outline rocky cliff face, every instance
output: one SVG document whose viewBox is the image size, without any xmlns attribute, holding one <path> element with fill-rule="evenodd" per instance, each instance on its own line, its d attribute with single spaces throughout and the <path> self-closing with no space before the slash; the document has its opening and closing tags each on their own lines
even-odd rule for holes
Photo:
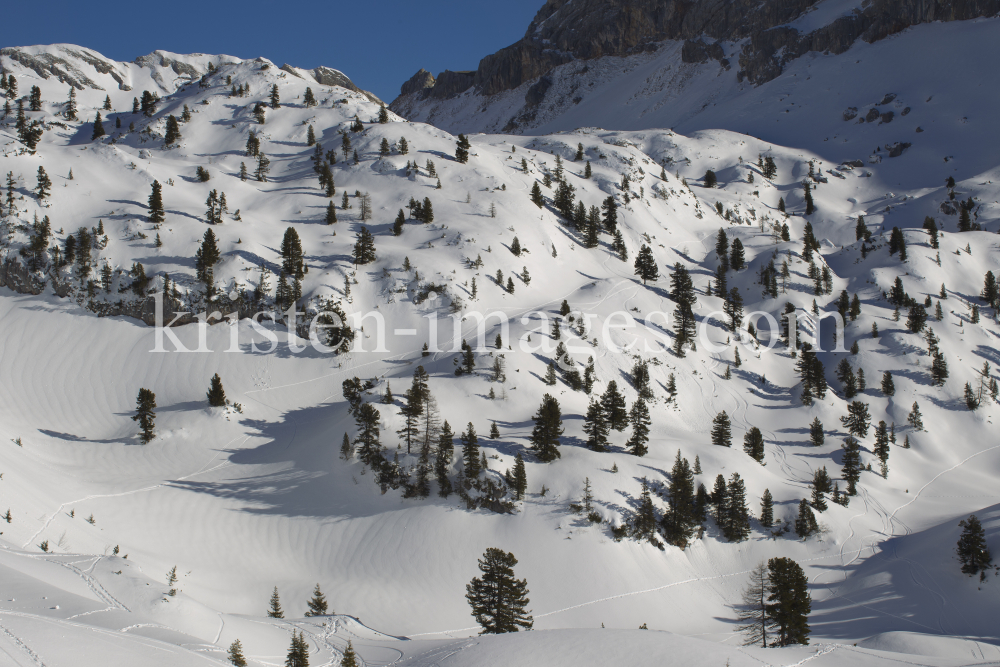
<svg viewBox="0 0 1000 667">
<path fill-rule="evenodd" d="M 823 10 L 824 0 L 549 0 L 538 12 L 521 41 L 483 58 L 473 77 L 449 78 L 447 87 L 437 88 L 443 83 L 423 76 L 419 87 L 408 81 L 391 107 L 399 113 L 416 99 L 447 98 L 474 87 L 477 95 L 492 96 L 544 76 L 558 66 L 574 60 L 588 60 L 609 56 L 624 56 L 654 49 L 665 40 L 685 40 L 682 59 L 692 63 L 715 59 L 728 68 L 720 42 L 742 43 L 734 76 L 758 85 L 779 76 L 786 63 L 810 51 L 840 53 L 847 50 L 859 38 L 871 43 L 922 22 L 964 20 L 1000 13 L 1000 0 L 862 0 L 852 12 L 832 17 L 828 24 L 804 31 L 789 25 L 813 10 Z"/>
</svg>

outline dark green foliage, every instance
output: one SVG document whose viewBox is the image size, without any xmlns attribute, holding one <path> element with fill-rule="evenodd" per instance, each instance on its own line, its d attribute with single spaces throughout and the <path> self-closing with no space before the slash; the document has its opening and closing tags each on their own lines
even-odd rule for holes
<svg viewBox="0 0 1000 667">
<path fill-rule="evenodd" d="M 713 445 L 720 446 L 731 447 L 732 443 L 731 434 L 731 422 L 727 413 L 723 410 L 713 418 L 713 425 L 711 431 L 711 440 Z"/>
<path fill-rule="evenodd" d="M 845 480 L 848 484 L 847 495 L 856 495 L 856 484 L 860 479 L 861 465 L 860 452 L 861 454 L 860 443 L 852 434 L 846 438 L 843 446 L 842 463 L 842 473 Z"/>
<path fill-rule="evenodd" d="M 852 435 L 863 438 L 867 437 L 871 422 L 871 418 L 869 413 L 868 404 L 855 400 L 848 405 L 848 414 L 840 419 L 842 424 Z"/>
<path fill-rule="evenodd" d="M 311 107 L 317 105 L 317 101 L 311 88 L 307 87 L 303 98 L 303 102 L 305 107 Z"/>
<path fill-rule="evenodd" d="M 795 531 L 798 536 L 802 538 L 806 538 L 817 532 L 819 528 L 815 515 L 808 501 L 802 499 L 799 504 L 797 517 L 795 521 Z"/>
<path fill-rule="evenodd" d="M 608 426 L 612 429 L 620 432 L 624 430 L 628 424 L 628 413 L 625 400 L 618 389 L 616 381 L 611 380 L 608 384 L 607 388 L 601 399 L 602 406 L 607 418 Z"/>
<path fill-rule="evenodd" d="M 765 527 L 770 527 L 774 525 L 773 504 L 773 499 L 769 490 L 765 488 L 761 501 L 760 523 Z"/>
<path fill-rule="evenodd" d="M 236 667 L 247 667 L 247 662 L 242 650 L 242 645 L 239 639 L 233 641 L 228 650 L 227 658 L 230 662 L 230 663 Z"/>
<path fill-rule="evenodd" d="M 210 383 L 210 387 L 207 393 L 208 402 L 211 407 L 222 407 L 226 406 L 228 402 L 225 394 L 220 376 L 216 373 L 211 379 Z"/>
<path fill-rule="evenodd" d="M 617 205 L 613 196 L 609 196 L 602 202 L 601 209 L 603 213 L 602 222 L 605 230 L 609 233 L 613 233 L 617 227 L 618 220 L 617 209 Z"/>
<path fill-rule="evenodd" d="M 309 659 L 308 645 L 302 632 L 294 630 L 284 665 L 287 667 L 308 667 L 309 663 Z"/>
<path fill-rule="evenodd" d="M 373 236 L 367 227 L 362 227 L 357 237 L 353 252 L 354 263 L 357 265 L 363 265 L 376 261 L 375 246 Z"/>
<path fill-rule="evenodd" d="M 538 412 L 533 416 L 534 426 L 530 440 L 532 449 L 541 462 L 550 462 L 561 456 L 558 449 L 559 439 L 563 432 L 561 412 L 558 401 L 549 394 L 545 394 Z"/>
<path fill-rule="evenodd" d="M 148 218 L 149 222 L 155 225 L 161 224 L 165 219 L 165 215 L 162 197 L 162 185 L 155 179 L 151 187 L 151 193 L 148 200 L 148 210 L 149 208 Z"/>
<path fill-rule="evenodd" d="M 514 483 L 513 488 L 516 500 L 523 500 L 527 489 L 527 482 L 526 471 L 522 455 L 519 451 L 515 458 L 515 464 L 513 474 Z"/>
<path fill-rule="evenodd" d="M 222 257 L 218 247 L 215 235 L 211 229 L 207 229 L 203 237 L 203 242 L 196 253 L 195 264 L 198 279 L 211 288 L 214 279 L 213 274 L 214 267 Z"/>
<path fill-rule="evenodd" d="M 515 579 L 513 568 L 518 562 L 514 555 L 497 548 L 489 548 L 477 564 L 482 576 L 473 578 L 466 588 L 466 597 L 472 609 L 472 614 L 482 629 L 480 634 L 494 634 L 516 632 L 522 629 L 530 629 L 534 623 L 532 617 L 526 608 L 529 602 L 526 580 Z"/>
<path fill-rule="evenodd" d="M 803 185 L 804 189 L 805 215 L 811 215 L 816 209 L 812 195 L 811 185 L 806 181 Z"/>
<path fill-rule="evenodd" d="M 103 126 L 102 118 L 100 111 L 96 112 L 94 123 L 93 121 L 92 141 L 96 140 L 101 137 L 105 136 L 106 132 Z"/>
<path fill-rule="evenodd" d="M 574 187 L 566 181 L 560 181 L 553 199 L 553 204 L 565 220 L 572 221 L 574 217 Z"/>
<path fill-rule="evenodd" d="M 804 405 L 811 405 L 813 397 L 821 399 L 825 397 L 827 386 L 823 364 L 812 350 L 812 346 L 808 343 L 803 343 L 801 354 L 796 366 L 803 384 L 802 401 Z"/>
<path fill-rule="evenodd" d="M 1000 287 L 992 271 L 987 271 L 984 278 L 984 286 L 981 294 L 981 298 L 988 303 L 991 307 L 996 309 L 1000 304 Z"/>
<path fill-rule="evenodd" d="M 810 423 L 810 441 L 813 446 L 820 446 L 824 444 L 825 439 L 823 426 L 818 417 L 817 417 Z"/>
<path fill-rule="evenodd" d="M 741 271 L 745 266 L 745 253 L 742 242 L 739 238 L 733 238 L 732 247 L 730 253 L 730 266 L 735 271 Z"/>
<path fill-rule="evenodd" d="M 717 184 L 717 176 L 713 170 L 710 169 L 706 171 L 704 178 L 704 186 L 707 188 L 715 188 Z"/>
<path fill-rule="evenodd" d="M 456 149 L 456 153 L 455 155 L 456 161 L 463 164 L 468 162 L 469 156 L 469 151 L 471 145 L 465 134 L 459 134 Z"/>
<path fill-rule="evenodd" d="M 687 268 L 678 261 L 674 266 L 670 279 L 670 297 L 676 304 L 673 314 L 675 338 L 674 351 L 679 357 L 684 357 L 684 347 L 693 343 L 696 332 L 696 323 L 693 312 L 693 307 L 696 301 L 693 283 Z"/>
<path fill-rule="evenodd" d="M 739 474 L 734 472 L 726 486 L 725 510 L 721 526 L 723 533 L 728 540 L 738 542 L 745 540 L 750 534 L 749 511 L 746 505 L 746 494 L 745 485 Z"/>
<path fill-rule="evenodd" d="M 985 532 L 979 519 L 975 515 L 971 515 L 966 519 L 960 521 L 959 526 L 963 529 L 957 545 L 957 553 L 961 566 L 961 571 L 966 574 L 972 575 L 982 572 L 983 576 L 992 563 L 992 557 L 985 538 Z"/>
<path fill-rule="evenodd" d="M 886 396 L 893 396 L 895 392 L 894 383 L 891 372 L 885 370 L 881 383 L 881 391 Z"/>
<path fill-rule="evenodd" d="M 278 88 L 277 84 L 273 84 L 269 95 L 270 101 L 270 107 L 273 109 L 277 109 L 281 107 L 280 101 L 280 97 Z"/>
<path fill-rule="evenodd" d="M 592 451 L 601 452 L 607 451 L 607 441 L 609 430 L 610 432 L 606 413 L 600 402 L 592 399 L 587 410 L 584 421 L 583 429 L 587 436 L 587 445 Z"/>
<path fill-rule="evenodd" d="M 283 611 L 281 607 L 278 589 L 275 585 L 269 602 L 269 606 L 267 616 L 271 618 L 284 618 Z"/>
<path fill-rule="evenodd" d="M 940 386 L 944 384 L 949 375 L 947 363 L 943 355 L 939 350 L 935 350 L 932 354 L 933 358 L 931 368 L 932 385 L 936 386 Z"/>
<path fill-rule="evenodd" d="M 155 438 L 155 410 L 156 406 L 155 395 L 151 390 L 141 388 L 138 393 L 136 407 L 136 414 L 132 416 L 133 421 L 138 422 L 141 430 L 141 434 L 140 438 L 143 444 L 147 444 Z"/>
<path fill-rule="evenodd" d="M 682 457 L 679 449 L 670 474 L 670 482 L 667 499 L 670 506 L 665 513 L 661 522 L 664 537 L 667 543 L 683 549 L 687 546 L 699 521 L 696 515 L 695 502 L 694 476 L 686 459 Z"/>
<path fill-rule="evenodd" d="M 448 422 L 445 421 L 439 433 L 437 450 L 435 462 L 435 474 L 438 485 L 439 495 L 446 498 L 452 491 L 452 487 L 448 475 L 449 468 L 451 464 L 453 455 L 454 447 L 453 441 L 454 435 Z"/>
<path fill-rule="evenodd" d="M 744 435 L 744 450 L 748 455 L 759 463 L 763 463 L 764 459 L 764 443 L 762 434 L 759 428 L 754 426 Z"/>
<path fill-rule="evenodd" d="M 636 400 L 630 412 L 630 419 L 633 430 L 632 434 L 626 444 L 631 453 L 636 456 L 644 456 L 648 450 L 647 444 L 648 440 L 649 428 L 651 422 L 648 408 L 645 401 L 641 397 Z"/>
<path fill-rule="evenodd" d="M 734 286 L 725 296 L 725 300 L 723 308 L 724 312 L 730 319 L 730 331 L 734 333 L 739 329 L 742 324 L 744 312 L 743 305 L 743 299 L 738 287 Z"/>
<path fill-rule="evenodd" d="M 328 615 L 328 603 L 324 595 L 321 590 L 320 586 L 317 582 L 313 592 L 313 596 L 307 601 L 308 610 L 305 614 L 306 617 L 323 616 Z"/>
<path fill-rule="evenodd" d="M 532 201 L 538 208 L 542 208 L 544 204 L 544 199 L 541 190 L 537 181 L 533 185 L 531 191 L 530 197 Z"/>
<path fill-rule="evenodd" d="M 634 269 L 635 275 L 639 276 L 643 281 L 644 286 L 649 280 L 658 280 L 658 269 L 656 261 L 653 256 L 652 251 L 647 245 L 643 244 L 636 258 L 634 265 Z"/>
<path fill-rule="evenodd" d="M 807 644 L 810 631 L 807 620 L 811 609 L 811 599 L 808 589 L 808 579 L 800 566 L 792 559 L 781 557 L 768 560 L 769 578 L 769 591 L 767 609 L 767 616 L 778 636 L 773 645 L 782 646 L 797 644 Z"/>
<path fill-rule="evenodd" d="M 353 649 L 352 642 L 349 640 L 346 648 L 343 653 L 339 667 L 359 667 L 358 660 L 355 650 Z"/>
<path fill-rule="evenodd" d="M 909 310 L 906 323 L 909 330 L 914 333 L 920 333 L 926 325 L 927 314 L 924 306 L 914 301 Z"/>
<path fill-rule="evenodd" d="M 164 143 L 168 146 L 178 143 L 181 139 L 181 135 L 177 118 L 170 114 L 167 119 L 164 137 Z"/>
<path fill-rule="evenodd" d="M 884 478 L 887 477 L 888 469 L 887 461 L 890 453 L 890 438 L 887 423 L 881 419 L 875 430 L 875 444 L 873 448 L 873 452 L 880 462 L 881 466 L 881 473 Z"/>
<path fill-rule="evenodd" d="M 296 230 L 292 227 L 287 227 L 280 246 L 280 252 L 282 259 L 282 270 L 287 275 L 297 278 L 301 280 L 304 276 L 304 264 L 302 244 Z"/>
<path fill-rule="evenodd" d="M 464 472 L 466 480 L 474 480 L 479 474 L 481 470 L 480 459 L 480 450 L 478 444 L 478 438 L 473 424 L 469 422 L 466 430 L 460 437 L 462 444 L 462 456 L 464 464 Z"/>
<path fill-rule="evenodd" d="M 380 440 L 380 412 L 370 403 L 363 403 L 359 408 L 354 419 L 359 433 L 353 443 L 357 448 L 357 455 L 362 462 L 374 470 L 380 470 L 385 463 Z"/>
<path fill-rule="evenodd" d="M 141 97 L 140 105 L 142 114 L 147 117 L 153 116 L 156 112 L 156 106 L 159 100 L 157 95 L 144 90 Z M 135 111 L 135 104 L 133 104 L 133 114 Z"/>
</svg>

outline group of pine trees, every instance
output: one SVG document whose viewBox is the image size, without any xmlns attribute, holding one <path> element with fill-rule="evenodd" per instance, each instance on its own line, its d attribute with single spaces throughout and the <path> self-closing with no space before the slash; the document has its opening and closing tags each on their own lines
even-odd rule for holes
<svg viewBox="0 0 1000 667">
<path fill-rule="evenodd" d="M 790 558 L 778 557 L 759 564 L 751 571 L 749 581 L 742 594 L 742 604 L 737 611 L 739 625 L 738 630 L 744 634 L 744 645 L 754 645 L 778 647 L 807 643 L 811 631 L 808 622 L 812 601 L 808 589 L 808 580 L 800 565 Z"/>
<path fill-rule="evenodd" d="M 136 401 L 136 410 L 131 419 L 139 424 L 140 432 L 140 439 L 143 444 L 147 444 L 156 438 L 155 424 L 156 414 L 156 396 L 150 389 L 140 388 Z M 206 396 L 209 406 L 214 407 L 225 407 L 231 403 L 226 396 L 220 376 L 216 372 L 211 379 Z"/>
</svg>

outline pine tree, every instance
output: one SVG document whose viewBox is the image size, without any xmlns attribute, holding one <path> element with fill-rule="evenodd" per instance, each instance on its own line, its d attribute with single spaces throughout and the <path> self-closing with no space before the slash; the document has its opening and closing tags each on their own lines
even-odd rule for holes
<svg viewBox="0 0 1000 667">
<path fill-rule="evenodd" d="M 781 557 L 768 560 L 769 576 L 769 590 L 767 610 L 768 619 L 778 637 L 771 644 L 777 646 L 786 646 L 796 644 L 807 644 L 810 631 L 808 624 L 808 616 L 811 611 L 811 599 L 808 589 L 808 581 L 801 567 L 792 559 Z"/>
<path fill-rule="evenodd" d="M 456 156 L 456 161 L 463 164 L 468 162 L 469 156 L 469 149 L 471 145 L 465 134 L 459 134 L 457 144 L 455 158 Z"/>
<path fill-rule="evenodd" d="M 881 391 L 886 396 L 893 396 L 895 392 L 893 378 L 891 372 L 885 370 L 881 383 Z"/>
<path fill-rule="evenodd" d="M 242 645 L 239 639 L 233 641 L 228 650 L 227 658 L 234 667 L 247 667 L 247 662 L 242 649 Z"/>
<path fill-rule="evenodd" d="M 63 113 L 64 117 L 68 120 L 77 120 L 77 114 L 76 91 L 72 85 L 69 90 L 68 100 Z"/>
<path fill-rule="evenodd" d="M 626 448 L 630 450 L 633 455 L 641 457 L 645 455 L 648 451 L 647 443 L 649 436 L 650 416 L 648 408 L 644 399 L 640 396 L 633 405 L 630 411 L 630 419 L 633 431 L 631 436 L 626 443 Z"/>
<path fill-rule="evenodd" d="M 742 605 L 737 611 L 737 617 L 740 624 L 737 629 L 744 637 L 744 646 L 750 646 L 760 644 L 763 648 L 767 648 L 767 640 L 770 624 L 767 615 L 767 597 L 769 586 L 769 571 L 766 563 L 761 562 L 751 570 L 748 583 L 742 594 Z"/>
<path fill-rule="evenodd" d="M 773 499 L 769 490 L 765 489 L 761 499 L 761 507 L 760 522 L 765 527 L 770 527 L 774 525 L 773 504 Z"/>
<path fill-rule="evenodd" d="M 704 178 L 704 187 L 711 189 L 716 187 L 717 183 L 717 176 L 713 170 L 710 169 L 706 171 Z"/>
<path fill-rule="evenodd" d="M 600 402 L 592 399 L 588 407 L 584 421 L 583 430 L 588 436 L 587 441 L 587 445 L 592 451 L 599 452 L 603 452 L 607 451 L 607 442 L 609 430 L 606 413 Z"/>
<path fill-rule="evenodd" d="M 641 490 L 639 504 L 631 528 L 631 535 L 638 540 L 647 540 L 662 550 L 662 546 L 656 536 L 657 526 L 656 511 L 651 498 L 647 479 L 644 476 L 641 480 Z"/>
<path fill-rule="evenodd" d="M 848 414 L 840 419 L 843 426 L 846 427 L 851 434 L 858 437 L 867 437 L 871 423 L 871 419 L 868 408 L 868 404 L 860 401 L 852 401 L 848 406 Z"/>
<path fill-rule="evenodd" d="M 268 617 L 275 618 L 285 618 L 281 607 L 278 589 L 275 585 L 269 604 L 269 608 L 267 614 Z"/>
<path fill-rule="evenodd" d="M 150 223 L 157 225 L 161 224 L 165 219 L 164 208 L 162 198 L 162 185 L 155 179 L 151 187 L 151 193 L 148 199 L 148 208 L 149 212 L 147 217 Z"/>
<path fill-rule="evenodd" d="M 647 245 L 643 244 L 641 247 L 634 264 L 634 273 L 642 279 L 644 285 L 650 280 L 658 280 L 658 271 L 657 264 L 651 250 Z"/>
<path fill-rule="evenodd" d="M 842 473 L 845 480 L 848 483 L 847 494 L 851 496 L 856 495 L 856 485 L 860 478 L 861 466 L 860 451 L 860 442 L 852 435 L 846 438 L 843 445 L 842 464 Z"/>
<path fill-rule="evenodd" d="M 744 450 L 748 455 L 759 463 L 763 464 L 764 458 L 764 443 L 762 434 L 759 428 L 754 426 L 744 435 Z"/>
<path fill-rule="evenodd" d="M 961 566 L 961 571 L 966 574 L 972 575 L 982 572 L 984 577 L 986 570 L 992 565 L 992 557 L 986 541 L 985 532 L 979 519 L 975 515 L 971 515 L 966 519 L 960 521 L 959 526 L 963 529 L 957 545 L 957 553 Z"/>
<path fill-rule="evenodd" d="M 478 566 L 483 577 L 475 577 L 466 587 L 466 597 L 472 609 L 472 614 L 482 629 L 481 634 L 497 634 L 530 629 L 533 625 L 533 618 L 526 609 L 529 602 L 527 584 L 526 580 L 515 579 L 513 568 L 518 562 L 514 555 L 497 548 L 489 548 L 479 560 Z"/>
<path fill-rule="evenodd" d="M 527 489 L 527 481 L 526 470 L 522 455 L 519 451 L 515 458 L 515 464 L 513 474 L 515 496 L 516 500 L 523 500 Z"/>
<path fill-rule="evenodd" d="M 739 238 L 733 238 L 732 247 L 730 254 L 730 266 L 735 271 L 741 271 L 745 266 L 745 252 L 742 243 Z"/>
<path fill-rule="evenodd" d="M 670 475 L 670 482 L 668 493 L 669 508 L 664 514 L 661 525 L 666 542 L 682 549 L 686 547 L 693 534 L 698 521 L 695 515 L 695 499 L 694 476 L 687 462 L 678 450 Z"/>
<path fill-rule="evenodd" d="M 541 462 L 550 462 L 561 456 L 558 448 L 560 437 L 563 433 L 561 410 L 557 399 L 546 393 L 537 412 L 533 417 L 534 426 L 530 440 L 532 449 Z"/>
<path fill-rule="evenodd" d="M 216 373 L 211 379 L 210 388 L 207 394 L 209 405 L 213 407 L 224 407 L 228 404 L 220 376 Z"/>
<path fill-rule="evenodd" d="M 719 473 L 716 478 L 711 496 L 711 501 L 714 506 L 714 518 L 717 524 L 720 528 L 724 526 L 727 513 L 727 493 L 725 477 Z"/>
<path fill-rule="evenodd" d="M 309 655 L 307 643 L 302 632 L 293 630 L 293 634 L 284 665 L 287 667 L 308 667 L 309 663 L 308 659 Z"/>
<path fill-rule="evenodd" d="M 711 432 L 712 445 L 721 446 L 732 447 L 731 436 L 731 423 L 728 415 L 724 410 L 713 417 L 713 426 Z"/>
<path fill-rule="evenodd" d="M 480 465 L 480 450 L 478 444 L 478 438 L 473 424 L 469 422 L 466 430 L 460 437 L 463 447 L 462 455 L 464 463 L 464 474 L 467 480 L 473 480 L 477 478 L 481 470 Z"/>
<path fill-rule="evenodd" d="M 441 428 L 438 437 L 438 442 L 435 463 L 435 474 L 440 496 L 446 498 L 452 491 L 452 486 L 448 476 L 448 472 L 451 465 L 454 449 L 453 439 L 454 435 L 449 424 L 446 420 Z"/>
<path fill-rule="evenodd" d="M 618 390 L 616 381 L 612 380 L 608 384 L 607 388 L 601 399 L 601 403 L 606 416 L 609 428 L 620 432 L 624 430 L 628 424 L 628 413 L 625 400 Z"/>
<path fill-rule="evenodd" d="M 155 438 L 155 407 L 156 409 L 155 394 L 150 390 L 142 388 L 138 392 L 136 408 L 136 414 L 131 418 L 135 421 L 139 423 L 141 434 L 140 438 L 143 444 L 147 444 Z"/>
<path fill-rule="evenodd" d="M 888 428 L 885 421 L 881 420 L 875 430 L 875 444 L 873 448 L 873 452 L 880 462 L 881 466 L 881 473 L 883 478 L 887 478 L 888 470 L 887 462 L 890 452 L 889 441 L 890 443 Z"/>
<path fill-rule="evenodd" d="M 932 386 L 940 386 L 944 384 L 949 375 L 947 364 L 943 354 L 938 350 L 933 351 L 933 359 L 931 367 Z"/>
<path fill-rule="evenodd" d="M 608 196 L 603 202 L 601 206 L 602 216 L 602 223 L 605 230 L 609 233 L 613 233 L 617 227 L 618 220 L 617 209 L 617 204 L 613 196 Z"/>
<path fill-rule="evenodd" d="M 102 119 L 100 112 L 98 111 L 96 114 L 94 122 L 93 121 L 92 141 L 96 140 L 101 137 L 105 136 L 106 132 L 103 126 Z"/>
<path fill-rule="evenodd" d="M 181 140 L 181 135 L 177 118 L 170 114 L 167 119 L 164 137 L 164 143 L 166 147 L 177 143 Z"/>
<path fill-rule="evenodd" d="M 380 469 L 385 462 L 382 452 L 382 446 L 380 440 L 380 420 L 381 416 L 378 410 L 370 403 L 363 403 L 359 408 L 355 416 L 355 421 L 358 434 L 353 443 L 357 448 L 358 457 L 364 464 L 375 470 Z"/>
<path fill-rule="evenodd" d="M 724 534 L 729 541 L 739 542 L 745 540 L 750 535 L 749 511 L 746 505 L 746 494 L 745 485 L 739 474 L 734 472 L 731 477 L 726 487 L 725 513 L 722 528 Z"/>
<path fill-rule="evenodd" d="M 359 232 L 353 251 L 353 257 L 355 265 L 364 265 L 375 261 L 376 257 L 374 240 L 373 236 L 367 227 L 362 227 Z"/>
<path fill-rule="evenodd" d="M 328 615 L 328 603 L 324 595 L 321 590 L 320 585 L 317 583 L 314 589 L 312 598 L 307 601 L 308 610 L 305 614 L 306 617 L 323 616 Z"/>
<path fill-rule="evenodd" d="M 915 401 L 912 405 L 911 411 L 908 416 L 908 423 L 914 430 L 918 431 L 923 430 L 922 414 L 921 414 L 918 403 Z"/>
<path fill-rule="evenodd" d="M 823 426 L 818 417 L 816 417 L 810 425 L 810 441 L 813 446 L 823 446 L 825 439 Z"/>
<path fill-rule="evenodd" d="M 339 667 L 360 667 L 357 661 L 357 655 L 353 648 L 351 640 L 350 639 L 343 653 Z"/>
</svg>

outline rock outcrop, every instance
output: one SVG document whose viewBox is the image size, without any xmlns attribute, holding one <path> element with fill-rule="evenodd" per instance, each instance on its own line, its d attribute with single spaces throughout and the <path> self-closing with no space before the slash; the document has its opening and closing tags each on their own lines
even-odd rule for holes
<svg viewBox="0 0 1000 667">
<path fill-rule="evenodd" d="M 787 63 L 811 51 L 842 53 L 858 40 L 875 42 L 917 24 L 935 21 L 966 20 L 1000 13 L 1000 0 L 871 0 L 862 8 L 837 18 L 827 25 L 803 34 L 792 23 L 821 0 L 548 0 L 535 16 L 522 40 L 482 59 L 469 86 L 467 73 L 445 72 L 435 80 L 422 70 L 401 88 L 401 97 L 417 95 L 444 99 L 474 86 L 478 94 L 488 96 L 519 87 L 523 83 L 539 79 L 556 67 L 570 61 L 629 55 L 656 48 L 656 44 L 668 40 L 685 40 L 682 55 L 683 62 L 698 63 L 716 60 L 728 67 L 722 43 L 745 42 L 738 56 L 737 78 L 759 85 L 778 77 Z"/>
</svg>

